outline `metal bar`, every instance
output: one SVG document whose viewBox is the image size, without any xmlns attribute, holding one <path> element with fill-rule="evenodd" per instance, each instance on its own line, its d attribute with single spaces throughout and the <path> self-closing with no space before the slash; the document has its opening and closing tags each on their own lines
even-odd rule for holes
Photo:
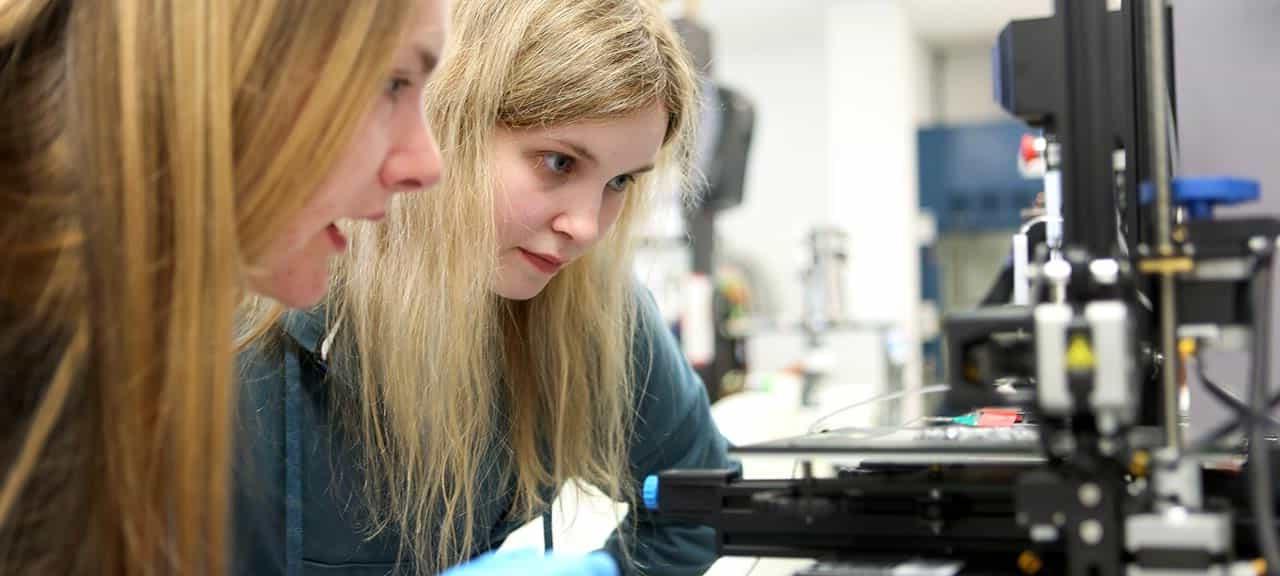
<svg viewBox="0 0 1280 576">
<path fill-rule="evenodd" d="M 1169 110 L 1169 96 L 1166 72 L 1167 64 L 1164 0 L 1147 0 L 1145 45 L 1146 63 L 1148 128 L 1150 132 L 1151 172 L 1155 188 L 1156 230 L 1157 253 L 1162 256 L 1172 255 L 1171 226 L 1172 204 L 1170 185 L 1170 164 L 1169 159 L 1167 115 Z"/>
<path fill-rule="evenodd" d="M 1056 8 L 1065 48 L 1063 56 L 1067 90 L 1064 110 L 1055 120 L 1054 131 L 1062 145 L 1064 244 L 1069 248 L 1084 248 L 1094 258 L 1112 257 L 1117 245 L 1114 218 L 1116 204 L 1113 192 L 1112 154 L 1117 145 L 1111 121 L 1113 102 L 1110 97 L 1110 45 L 1106 3 L 1096 0 L 1057 0 Z"/>
<path fill-rule="evenodd" d="M 1167 31 L 1165 0 L 1146 0 L 1144 45 L 1146 61 L 1147 126 L 1150 134 L 1149 148 L 1151 155 L 1150 169 L 1155 190 L 1155 241 L 1157 254 L 1163 258 L 1174 255 L 1171 224 L 1172 208 L 1168 126 L 1169 102 Z M 1176 278 L 1167 272 L 1159 276 L 1159 316 L 1160 346 L 1165 358 L 1165 364 L 1161 372 L 1163 388 L 1162 397 L 1165 446 L 1176 454 L 1181 454 L 1182 442 L 1179 418 L 1176 341 Z"/>
</svg>

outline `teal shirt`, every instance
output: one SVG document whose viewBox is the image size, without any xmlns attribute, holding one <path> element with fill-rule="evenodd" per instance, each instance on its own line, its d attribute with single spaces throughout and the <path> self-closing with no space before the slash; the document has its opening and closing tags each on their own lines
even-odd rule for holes
<svg viewBox="0 0 1280 576">
<path fill-rule="evenodd" d="M 242 574 L 331 575 L 358 576 L 387 574 L 394 571 L 400 536 L 389 530 L 370 540 L 365 537 L 367 522 L 362 500 L 358 450 L 330 420 L 326 367 L 318 351 L 326 329 L 322 312 L 292 312 L 283 321 L 283 334 L 275 343 L 244 352 L 238 360 L 242 385 L 238 418 L 239 448 L 235 483 L 237 572 Z M 728 445 L 712 421 L 704 386 L 685 360 L 647 292 L 641 292 L 633 364 L 637 374 L 635 430 L 629 452 L 637 503 L 644 476 L 675 468 L 727 468 L 735 465 L 727 457 Z M 694 575 L 703 573 L 716 558 L 715 534 L 710 528 L 662 520 L 641 511 L 619 524 L 632 530 L 633 564 L 625 564 L 616 530 L 605 546 L 628 574 Z M 495 457 L 480 469 L 490 471 L 480 478 L 474 556 L 496 548 L 521 524 L 507 519 L 513 494 L 501 461 Z"/>
</svg>

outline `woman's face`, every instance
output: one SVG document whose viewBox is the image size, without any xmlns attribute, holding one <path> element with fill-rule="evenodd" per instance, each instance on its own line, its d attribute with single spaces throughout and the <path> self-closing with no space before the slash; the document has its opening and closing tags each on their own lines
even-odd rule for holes
<svg viewBox="0 0 1280 576">
<path fill-rule="evenodd" d="M 495 187 L 495 219 L 499 246 L 496 294 L 507 299 L 524 300 L 538 295 L 559 270 L 587 252 L 613 225 L 636 176 L 652 169 L 667 130 L 667 110 L 658 103 L 624 117 L 602 121 L 588 121 L 553 127 L 519 130 L 499 128 L 494 137 Z"/>
<path fill-rule="evenodd" d="M 327 290 L 330 257 L 346 249 L 347 240 L 336 223 L 341 220 L 380 220 L 394 194 L 419 190 L 436 184 L 442 170 L 439 149 L 426 123 L 422 101 L 424 86 L 434 69 L 446 38 L 446 0 L 420 0 L 414 22 L 397 49 L 385 89 L 356 130 L 351 142 L 313 195 L 280 237 L 272 242 L 248 281 L 254 290 L 294 309 L 317 304 Z"/>
</svg>

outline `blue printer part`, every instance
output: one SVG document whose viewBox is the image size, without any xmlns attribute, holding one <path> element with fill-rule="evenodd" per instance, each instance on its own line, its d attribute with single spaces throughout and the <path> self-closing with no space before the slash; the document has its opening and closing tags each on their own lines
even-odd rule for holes
<svg viewBox="0 0 1280 576">
<path fill-rule="evenodd" d="M 644 479 L 642 493 L 643 503 L 648 510 L 658 510 L 658 501 L 659 479 L 657 475 L 649 475 Z"/>
<path fill-rule="evenodd" d="M 1174 179 L 1171 190 L 1174 204 L 1185 208 L 1189 219 L 1198 220 L 1212 217 L 1214 206 L 1241 204 L 1258 200 L 1260 196 L 1260 185 L 1258 181 L 1227 177 L 1214 177 L 1210 178 L 1180 178 Z M 1149 182 L 1144 182 L 1140 189 L 1140 199 L 1143 204 L 1149 204 L 1154 196 L 1154 186 Z"/>
</svg>

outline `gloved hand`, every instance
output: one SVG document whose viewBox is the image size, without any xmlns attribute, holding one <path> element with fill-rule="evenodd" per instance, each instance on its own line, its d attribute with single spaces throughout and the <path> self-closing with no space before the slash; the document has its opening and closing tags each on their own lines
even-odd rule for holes
<svg viewBox="0 0 1280 576">
<path fill-rule="evenodd" d="M 619 576 L 618 568 L 612 557 L 603 552 L 594 552 L 586 556 L 556 553 L 545 554 L 540 551 L 527 549 L 510 552 L 492 552 L 479 557 L 472 561 L 444 572 L 441 576 L 491 576 L 517 574 L 521 576 Z"/>
</svg>

